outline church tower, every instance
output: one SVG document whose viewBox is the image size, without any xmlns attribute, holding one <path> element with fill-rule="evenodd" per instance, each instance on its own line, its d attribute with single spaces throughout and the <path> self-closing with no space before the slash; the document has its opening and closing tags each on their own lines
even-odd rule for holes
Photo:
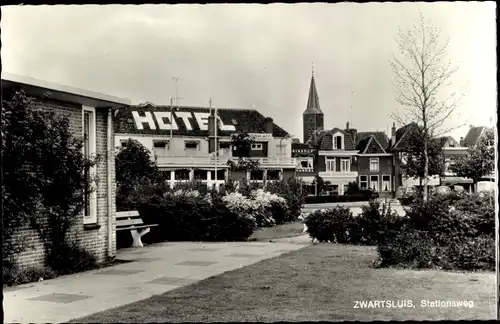
<svg viewBox="0 0 500 324">
<path fill-rule="evenodd" d="M 308 99 L 306 108 L 303 114 L 303 142 L 305 143 L 313 133 L 314 131 L 319 130 L 323 130 L 324 124 L 324 115 L 320 108 L 318 95 L 315 83 L 314 71 L 313 69 L 311 80 Z"/>
</svg>

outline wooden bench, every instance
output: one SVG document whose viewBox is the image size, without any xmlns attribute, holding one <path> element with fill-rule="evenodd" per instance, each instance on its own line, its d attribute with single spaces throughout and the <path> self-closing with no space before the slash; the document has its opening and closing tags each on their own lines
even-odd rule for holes
<svg viewBox="0 0 500 324">
<path fill-rule="evenodd" d="M 132 247 L 143 247 L 143 244 L 141 240 L 141 237 L 149 232 L 151 227 L 158 226 L 158 224 L 152 224 L 146 225 L 140 216 L 138 211 L 125 211 L 121 212 L 116 212 L 116 231 L 126 230 L 130 230 L 133 240 Z"/>
</svg>

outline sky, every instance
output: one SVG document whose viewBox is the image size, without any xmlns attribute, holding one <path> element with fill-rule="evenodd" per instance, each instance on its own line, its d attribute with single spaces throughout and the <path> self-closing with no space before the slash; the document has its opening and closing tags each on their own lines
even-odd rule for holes
<svg viewBox="0 0 500 324">
<path fill-rule="evenodd" d="M 393 121 L 391 115 L 401 110 L 392 87 L 393 74 L 388 61 L 397 51 L 395 38 L 399 28 L 406 29 L 419 22 L 420 14 L 436 23 L 442 30 L 442 37 L 449 39 L 448 56 L 454 66 L 459 66 L 451 84 L 442 93 L 458 92 L 464 95 L 461 105 L 443 127 L 463 126 L 449 133 L 457 139 L 465 135 L 470 125 L 495 124 L 497 103 L 495 2 L 436 2 L 432 3 L 336 3 L 270 4 L 152 5 L 2 6 L 2 71 L 129 99 L 134 103 L 149 101 L 155 104 L 169 104 L 170 97 L 180 96 L 179 105 L 207 107 L 211 97 L 213 106 L 224 108 L 255 108 L 296 137 L 302 138 L 302 114 L 305 110 L 313 66 L 321 109 L 325 115 L 325 128 L 344 127 L 347 121 L 359 131 L 389 131 Z"/>
</svg>

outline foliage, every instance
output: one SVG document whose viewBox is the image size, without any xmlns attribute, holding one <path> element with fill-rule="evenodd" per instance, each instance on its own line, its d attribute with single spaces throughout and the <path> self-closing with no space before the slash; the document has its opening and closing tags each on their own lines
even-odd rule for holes
<svg viewBox="0 0 500 324">
<path fill-rule="evenodd" d="M 337 206 L 334 209 L 318 210 L 312 213 L 306 218 L 305 223 L 307 227 L 307 232 L 311 237 L 316 239 L 320 242 L 328 242 L 326 241 L 341 243 L 349 243 L 349 232 L 355 222 L 352 213 L 348 208 Z"/>
<path fill-rule="evenodd" d="M 57 273 L 49 267 L 18 267 L 17 265 L 12 267 L 4 267 L 4 286 L 14 286 L 43 280 L 55 278 L 57 275 Z"/>
<path fill-rule="evenodd" d="M 319 195 L 325 191 L 327 187 L 327 185 L 323 178 L 316 174 L 311 184 L 315 189 L 315 191 L 314 191 L 316 195 Z"/>
<path fill-rule="evenodd" d="M 434 195 L 426 202 L 419 200 L 411 205 L 407 211 L 408 223 L 401 231 L 386 236 L 386 240 L 380 243 L 378 248 L 381 266 L 396 265 L 414 267 L 470 270 L 477 269 L 491 270 L 495 268 L 494 230 L 495 226 L 495 218 L 494 207 L 488 196 L 482 195 L 453 194 L 451 195 Z"/>
<path fill-rule="evenodd" d="M 70 271 L 76 267 L 71 258 L 62 263 L 49 262 L 58 256 L 64 249 L 76 246 L 78 241 L 70 235 L 71 228 L 81 216 L 84 205 L 84 197 L 95 189 L 91 184 L 99 181 L 98 177 L 92 175 L 89 171 L 100 161 L 100 157 L 85 157 L 82 152 L 84 143 L 83 139 L 74 137 L 70 130 L 70 122 L 68 116 L 59 116 L 55 112 L 37 109 L 34 99 L 27 97 L 22 91 L 14 93 L 11 100 L 3 103 L 2 107 L 5 118 L 4 125 L 5 140 L 2 146 L 2 154 L 9 159 L 4 160 L 5 181 L 3 189 L 7 201 L 5 210 L 12 218 L 7 223 L 7 236 L 11 235 L 19 226 L 27 221 L 39 234 L 46 250 L 46 264 L 58 272 Z M 8 249 L 12 241 L 3 246 Z M 11 257 L 12 249 L 5 254 Z M 9 263 L 13 260 L 3 259 Z"/>
<path fill-rule="evenodd" d="M 400 266 L 406 267 L 429 268 L 433 266 L 435 262 L 435 248 L 433 243 L 427 232 L 413 229 L 405 229 L 393 237 L 389 240 L 378 245 L 377 250 L 380 261 L 379 267 Z"/>
<path fill-rule="evenodd" d="M 359 193 L 360 191 L 360 189 L 356 181 L 351 181 L 353 182 L 349 182 L 345 188 L 344 192 L 346 196 L 347 195 L 354 195 Z"/>
<path fill-rule="evenodd" d="M 373 199 L 369 201 L 368 206 L 362 206 L 362 213 L 355 218 L 354 225 L 350 232 L 350 243 L 355 244 L 376 245 L 385 241 L 388 234 L 389 235 L 398 232 L 408 223 L 408 218 L 397 214 L 391 208 L 391 204 L 386 200 L 383 202 L 377 199 Z"/>
<path fill-rule="evenodd" d="M 223 204 L 216 194 L 208 194 L 204 196 L 195 191 L 178 190 L 174 192 L 167 192 L 154 203 L 144 204 L 138 208 L 141 216 L 145 223 L 154 223 L 160 225 L 151 229 L 151 233 L 145 237 L 149 241 L 157 242 L 164 241 L 238 241 L 245 240 L 252 234 L 255 227 L 255 221 L 246 215 L 233 212 Z"/>
<path fill-rule="evenodd" d="M 46 265 L 55 270 L 58 275 L 63 275 L 80 272 L 96 268 L 97 266 L 97 261 L 96 256 L 77 245 L 75 242 L 71 244 L 53 244 L 51 247 L 51 253 L 47 254 L 46 259 Z"/>
<path fill-rule="evenodd" d="M 229 159 L 227 163 L 231 171 L 243 171 L 250 170 L 250 171 L 259 169 L 259 164 L 257 160 L 253 160 L 249 158 L 252 146 L 255 142 L 255 138 L 246 132 L 236 133 L 231 134 L 231 146 L 233 149 L 233 155 L 238 157 L 238 160 L 235 162 Z"/>
<path fill-rule="evenodd" d="M 423 172 L 424 186 L 423 201 L 428 200 L 428 180 L 432 139 L 452 130 L 441 128 L 459 105 L 461 98 L 455 95 L 459 93 L 447 88 L 452 86 L 452 80 L 457 68 L 451 65 L 447 58 L 448 40 L 442 38 L 439 27 L 426 21 L 422 15 L 419 22 L 407 30 L 400 29 L 396 39 L 399 55 L 392 58 L 390 62 L 394 75 L 394 88 L 397 101 L 401 107 L 401 112 L 394 116 L 398 123 L 405 125 L 411 122 L 422 127 L 423 158 L 424 164 Z M 452 95 L 442 95 L 443 91 Z"/>
<path fill-rule="evenodd" d="M 409 131 L 407 145 L 405 148 L 406 161 L 400 165 L 404 175 L 413 178 L 418 178 L 421 184 L 424 178 L 426 162 L 424 148 L 424 141 L 423 132 L 420 127 L 415 127 L 413 131 Z M 439 175 L 440 177 L 443 173 L 445 168 L 441 140 L 438 138 L 429 138 L 427 144 L 428 168 L 428 176 Z"/>
<path fill-rule="evenodd" d="M 271 183 L 266 186 L 266 190 L 270 192 L 278 195 L 282 197 L 287 201 L 288 209 L 288 213 L 283 217 L 285 222 L 294 221 L 300 216 L 301 210 L 303 205 L 305 201 L 305 195 L 302 190 L 302 185 L 301 181 L 294 178 L 291 178 L 287 180 L 282 180 Z M 278 219 L 276 219 L 278 223 L 280 223 Z"/>
<path fill-rule="evenodd" d="M 335 202 L 349 202 L 368 201 L 371 199 L 378 198 L 378 193 L 374 192 L 370 190 L 360 190 L 357 194 L 349 195 L 344 195 L 322 196 L 305 196 L 304 200 L 306 204 L 334 203 Z"/>
<path fill-rule="evenodd" d="M 162 175 L 159 171 L 154 160 L 152 159 L 150 151 L 139 142 L 132 139 L 128 139 L 124 147 L 121 148 L 115 158 L 115 167 L 117 187 L 116 192 L 116 201 L 117 211 L 130 210 L 135 208 L 134 202 L 140 199 L 135 191 L 136 187 L 142 182 L 146 181 L 148 178 L 151 185 L 159 184 L 163 182 Z"/>
<path fill-rule="evenodd" d="M 237 161 L 228 160 L 227 163 L 228 166 L 231 171 L 245 171 L 250 170 L 248 171 L 258 170 L 259 168 L 259 164 L 258 160 L 251 159 L 247 157 L 239 157 Z"/>
<path fill-rule="evenodd" d="M 495 168 L 494 160 L 495 160 L 494 144 L 494 134 L 492 130 L 489 130 L 481 137 L 476 146 L 469 148 L 467 156 L 458 160 L 455 164 L 451 165 L 451 170 L 458 176 L 472 179 L 475 184 L 483 177 L 491 174 Z"/>
</svg>

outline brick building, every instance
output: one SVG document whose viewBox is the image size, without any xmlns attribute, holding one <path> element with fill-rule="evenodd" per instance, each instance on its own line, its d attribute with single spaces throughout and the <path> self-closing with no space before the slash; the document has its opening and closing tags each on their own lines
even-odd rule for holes
<svg viewBox="0 0 500 324">
<path fill-rule="evenodd" d="M 15 91 L 22 89 L 29 96 L 35 98 L 35 108 L 54 111 L 59 114 L 68 116 L 70 121 L 70 128 L 73 134 L 80 137 L 85 134 L 89 140 L 84 149 L 84 154 L 88 156 L 96 153 L 107 158 L 102 162 L 96 165 L 92 171 L 101 179 L 95 184 L 97 190 L 87 197 L 87 203 L 80 218 L 72 230 L 72 234 L 78 237 L 82 245 L 97 256 L 98 261 L 103 261 L 106 257 L 115 255 L 116 249 L 115 220 L 115 177 L 114 148 L 112 144 L 112 111 L 128 105 L 130 101 L 123 99 L 83 90 L 55 84 L 20 76 L 2 73 L 3 100 L 8 100 Z M 26 266 L 43 265 L 44 255 L 43 245 L 36 231 L 27 226 L 18 233 L 18 237 L 27 239 L 26 245 L 30 247 L 18 256 L 18 264 Z"/>
<path fill-rule="evenodd" d="M 218 123 L 215 122 L 215 109 L 200 107 L 181 107 L 159 106 L 148 103 L 119 111 L 115 117 L 115 145 L 120 146 L 130 138 L 137 140 L 153 153 L 160 169 L 166 173 L 167 178 L 171 185 L 179 181 L 197 180 L 210 187 L 219 186 L 229 180 L 259 183 L 294 177 L 297 162 L 291 156 L 291 138 L 286 131 L 274 123 L 271 118 L 266 118 L 255 109 L 218 109 Z M 231 143 L 231 134 L 246 132 L 254 137 L 255 141 L 251 148 L 250 158 L 259 161 L 259 170 L 249 172 L 239 171 L 231 172 L 228 165 L 229 160 L 236 161 L 238 157 Z M 215 124 L 218 124 L 217 145 L 215 141 Z M 217 164 L 217 178 L 215 172 Z"/>
</svg>

